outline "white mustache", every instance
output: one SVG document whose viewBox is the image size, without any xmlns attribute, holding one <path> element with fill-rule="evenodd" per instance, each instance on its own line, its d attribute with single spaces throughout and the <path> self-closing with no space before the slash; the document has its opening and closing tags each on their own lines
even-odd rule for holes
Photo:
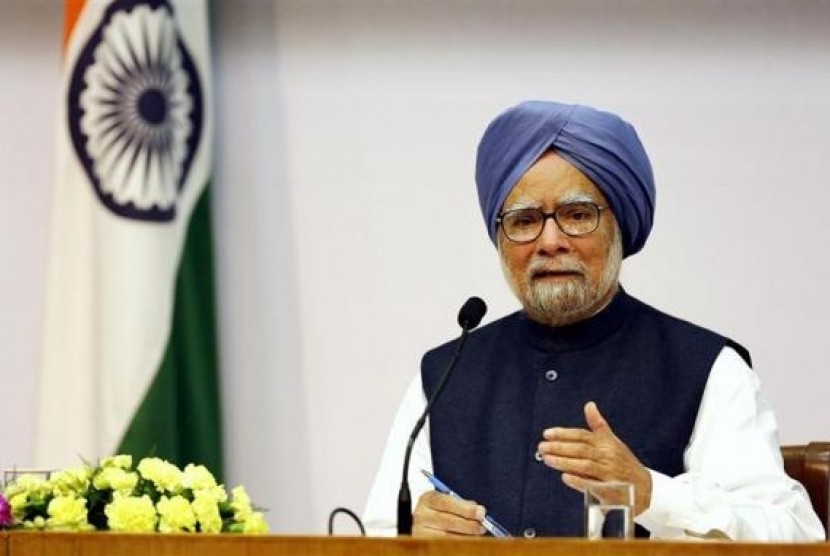
<svg viewBox="0 0 830 556">
<path fill-rule="evenodd" d="M 561 259 L 554 261 L 547 259 L 538 258 L 530 261 L 526 271 L 528 278 L 540 273 L 555 272 L 559 273 L 564 272 L 570 272 L 584 274 L 584 266 L 577 261 L 573 260 Z"/>
</svg>

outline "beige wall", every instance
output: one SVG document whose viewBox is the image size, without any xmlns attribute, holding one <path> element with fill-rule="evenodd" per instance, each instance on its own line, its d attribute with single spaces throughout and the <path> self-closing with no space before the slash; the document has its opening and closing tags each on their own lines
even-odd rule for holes
<svg viewBox="0 0 830 556">
<path fill-rule="evenodd" d="M 474 145 L 495 112 L 525 97 L 583 102 L 618 111 L 636 125 L 653 159 L 658 186 L 658 207 L 653 237 L 643 252 L 625 263 L 623 282 L 629 291 L 664 310 L 727 334 L 749 347 L 778 415 L 785 443 L 830 437 L 821 395 L 830 389 L 825 366 L 830 354 L 824 323 L 830 309 L 827 218 L 830 138 L 830 4 L 824 2 L 648 2 L 356 1 L 220 1 L 216 3 L 217 150 L 215 194 L 222 344 L 231 482 L 243 481 L 262 504 L 271 507 L 269 519 L 276 530 L 323 532 L 328 511 L 338 504 L 361 509 L 394 409 L 424 350 L 456 333 L 455 311 L 470 294 L 481 295 L 491 307 L 486 321 L 515 309 L 479 216 L 472 179 Z M 51 168 L 59 18 L 46 2 L 0 2 L 0 193 L 6 201 L 0 204 L 0 354 L 0 420 L 16 424 L 0 444 L 0 467 L 27 462 L 29 451 Z"/>
</svg>

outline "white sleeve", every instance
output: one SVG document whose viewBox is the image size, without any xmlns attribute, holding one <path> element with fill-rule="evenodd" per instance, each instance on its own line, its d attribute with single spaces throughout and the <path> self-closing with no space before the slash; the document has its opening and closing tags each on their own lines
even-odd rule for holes
<svg viewBox="0 0 830 556">
<path fill-rule="evenodd" d="M 730 348 L 724 348 L 711 369 L 691 439 L 684 455 L 684 474 L 671 478 L 651 470 L 653 488 L 650 507 L 634 520 L 650 531 L 652 538 L 726 538 L 737 540 L 824 541 L 824 530 L 802 485 L 788 477 L 784 471 L 775 417 L 768 401 L 762 392 L 757 374 Z"/>
<path fill-rule="evenodd" d="M 417 420 L 424 411 L 426 402 L 419 373 L 407 389 L 392 425 L 378 471 L 369 495 L 363 517 L 363 523 L 369 536 L 394 536 L 397 532 L 397 501 L 403 467 L 403 461 L 408 438 Z M 429 439 L 429 426 L 428 421 L 414 443 L 409 469 L 408 478 L 413 505 L 413 509 L 422 494 L 431 488 L 421 469 L 432 471 L 432 464 Z"/>
</svg>

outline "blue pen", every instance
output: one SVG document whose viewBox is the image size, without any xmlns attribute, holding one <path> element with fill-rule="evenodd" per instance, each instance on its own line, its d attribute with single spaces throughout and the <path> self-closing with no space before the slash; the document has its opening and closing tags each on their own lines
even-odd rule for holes
<svg viewBox="0 0 830 556">
<path fill-rule="evenodd" d="M 510 533 L 494 519 L 490 515 L 485 515 L 482 524 L 489 533 L 495 537 L 511 537 Z M 438 492 L 446 494 L 457 499 L 462 500 L 464 499 L 453 491 L 445 484 L 430 472 L 422 469 L 422 472 Z"/>
</svg>

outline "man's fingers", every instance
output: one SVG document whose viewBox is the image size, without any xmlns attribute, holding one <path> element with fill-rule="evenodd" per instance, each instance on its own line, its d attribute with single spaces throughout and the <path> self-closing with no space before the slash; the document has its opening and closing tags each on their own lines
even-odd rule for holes
<svg viewBox="0 0 830 556">
<path fill-rule="evenodd" d="M 563 482 L 568 486 L 573 489 L 582 492 L 584 492 L 589 481 L 582 477 L 568 473 L 563 473 L 561 477 Z"/>
<path fill-rule="evenodd" d="M 543 441 L 538 446 L 538 450 L 543 456 L 547 455 L 574 458 L 583 458 L 592 459 L 595 448 L 590 444 L 579 442 L 551 441 Z"/>
<path fill-rule="evenodd" d="M 584 406 L 584 412 L 587 423 L 592 432 L 599 432 L 607 430 L 611 431 L 607 422 L 600 412 L 595 402 L 591 401 Z"/>
<path fill-rule="evenodd" d="M 421 495 L 413 515 L 413 534 L 417 536 L 424 535 L 443 535 L 447 534 L 466 535 L 481 535 L 485 532 L 481 522 L 486 512 L 483 507 L 473 502 L 459 499 L 434 491 L 430 491 Z"/>
<path fill-rule="evenodd" d="M 602 467 L 598 462 L 588 459 L 560 457 L 561 456 L 546 456 L 542 457 L 545 464 L 561 472 L 591 478 L 597 478 L 602 472 Z"/>
<path fill-rule="evenodd" d="M 455 535 L 478 536 L 485 534 L 485 530 L 480 522 L 468 520 L 451 514 L 434 512 L 434 514 L 428 519 L 413 521 L 413 536 L 420 536 Z"/>
<path fill-rule="evenodd" d="M 453 536 L 458 534 L 448 531 L 447 531 L 418 523 L 413 523 L 412 534 L 413 537 L 438 536 Z"/>
<path fill-rule="evenodd" d="M 425 500 L 428 506 L 439 512 L 446 513 L 450 513 L 469 520 L 481 521 L 485 514 L 485 509 L 480 505 L 472 501 L 459 499 L 436 491 L 429 491 L 422 496 Z"/>
<path fill-rule="evenodd" d="M 577 428 L 572 428 L 554 427 L 543 430 L 543 438 L 548 441 L 577 442 L 587 443 L 591 441 L 592 432 L 588 430 Z"/>
</svg>

